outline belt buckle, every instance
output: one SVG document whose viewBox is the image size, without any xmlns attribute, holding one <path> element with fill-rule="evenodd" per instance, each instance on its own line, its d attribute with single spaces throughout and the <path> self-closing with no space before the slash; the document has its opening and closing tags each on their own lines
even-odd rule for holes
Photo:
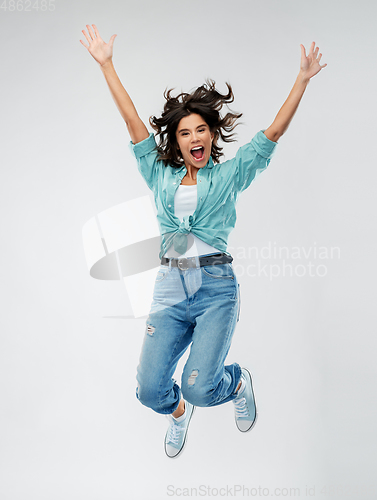
<svg viewBox="0 0 377 500">
<path fill-rule="evenodd" d="M 188 262 L 188 258 L 182 257 L 184 258 L 178 258 L 177 265 L 180 270 L 187 270 L 189 267 Z M 183 264 L 182 261 L 186 261 L 187 263 L 187 267 L 182 267 Z"/>
</svg>

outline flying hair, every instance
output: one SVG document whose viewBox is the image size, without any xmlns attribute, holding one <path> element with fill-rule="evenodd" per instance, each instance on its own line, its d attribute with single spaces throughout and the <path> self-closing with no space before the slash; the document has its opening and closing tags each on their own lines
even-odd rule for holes
<svg viewBox="0 0 377 500">
<path fill-rule="evenodd" d="M 176 130 L 181 119 L 193 113 L 200 115 L 207 124 L 214 135 L 212 143 L 211 154 L 214 163 L 219 163 L 220 157 L 224 155 L 218 143 L 219 139 L 225 142 L 235 142 L 233 129 L 240 123 L 235 123 L 243 114 L 229 111 L 223 117 L 220 113 L 222 107 L 234 101 L 234 97 L 231 85 L 226 82 L 228 93 L 222 94 L 216 90 L 214 81 L 210 79 L 206 79 L 206 83 L 190 93 L 183 92 L 175 97 L 171 96 L 174 89 L 164 90 L 164 97 L 166 101 L 160 118 L 152 116 L 148 119 L 151 126 L 157 133 L 159 141 L 157 148 L 159 159 L 163 161 L 166 167 L 169 164 L 175 167 L 180 167 L 185 164 L 180 154 L 176 137 Z"/>
</svg>

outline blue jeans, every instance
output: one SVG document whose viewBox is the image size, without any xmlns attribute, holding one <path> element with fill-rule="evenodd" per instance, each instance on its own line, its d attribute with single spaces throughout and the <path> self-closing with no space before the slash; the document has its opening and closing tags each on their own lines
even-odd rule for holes
<svg viewBox="0 0 377 500">
<path fill-rule="evenodd" d="M 241 367 L 236 363 L 224 367 L 224 362 L 230 347 L 233 334 L 239 317 L 240 301 L 239 285 L 231 264 L 226 263 L 182 270 L 177 267 L 161 265 L 156 278 L 151 309 L 146 322 L 146 327 L 140 360 L 137 370 L 137 383 L 136 396 L 142 404 L 161 414 L 171 414 L 177 409 L 181 396 L 195 406 L 206 407 L 220 405 L 236 398 L 235 392 L 241 378 Z M 181 387 L 172 378 L 179 360 L 191 343 L 190 353 L 182 374 Z"/>
</svg>

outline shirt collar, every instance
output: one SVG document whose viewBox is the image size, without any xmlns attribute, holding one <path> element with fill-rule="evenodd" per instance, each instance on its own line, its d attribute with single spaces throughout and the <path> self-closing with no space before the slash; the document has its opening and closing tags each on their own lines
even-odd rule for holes
<svg viewBox="0 0 377 500">
<path fill-rule="evenodd" d="M 205 166 L 204 169 L 212 169 L 214 166 L 213 160 L 211 156 L 210 156 L 209 160 Z M 176 174 L 182 171 L 186 168 L 185 165 L 180 166 L 182 167 L 175 167 L 174 169 L 174 173 Z"/>
</svg>

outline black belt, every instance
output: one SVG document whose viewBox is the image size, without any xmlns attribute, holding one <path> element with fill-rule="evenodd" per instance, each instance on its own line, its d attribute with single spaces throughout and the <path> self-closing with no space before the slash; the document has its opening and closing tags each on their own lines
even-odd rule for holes
<svg viewBox="0 0 377 500">
<path fill-rule="evenodd" d="M 171 261 L 171 266 L 176 267 L 182 270 L 186 270 L 189 268 L 193 268 L 197 267 L 196 259 L 198 258 L 200 267 L 205 266 L 221 264 L 230 263 L 233 261 L 233 257 L 224 253 L 219 253 L 212 255 L 208 256 L 192 257 L 170 258 L 162 257 L 161 262 L 162 266 L 163 265 L 169 266 L 169 261 Z"/>
</svg>

